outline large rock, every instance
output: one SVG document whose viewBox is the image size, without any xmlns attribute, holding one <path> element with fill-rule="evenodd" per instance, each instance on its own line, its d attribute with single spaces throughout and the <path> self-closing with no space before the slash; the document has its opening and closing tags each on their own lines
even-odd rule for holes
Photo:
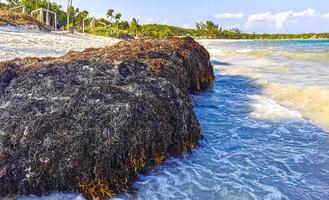
<svg viewBox="0 0 329 200">
<path fill-rule="evenodd" d="M 199 124 L 192 110 L 192 101 L 189 93 L 201 90 L 210 86 L 214 78 L 212 67 L 209 63 L 209 54 L 205 49 L 191 38 L 174 38 L 163 40 L 137 40 L 129 42 L 121 42 L 111 47 L 100 49 L 88 49 L 83 52 L 71 52 L 61 58 L 35 58 L 17 59 L 0 64 L 0 196 L 15 194 L 42 194 L 52 191 L 80 191 L 88 198 L 96 197 L 103 198 L 125 190 L 140 170 L 146 169 L 162 162 L 167 156 L 179 154 L 195 147 L 202 136 Z"/>
</svg>

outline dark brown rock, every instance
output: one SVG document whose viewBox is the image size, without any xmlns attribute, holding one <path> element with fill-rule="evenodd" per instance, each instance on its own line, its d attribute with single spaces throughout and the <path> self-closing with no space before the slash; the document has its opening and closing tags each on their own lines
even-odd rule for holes
<svg viewBox="0 0 329 200">
<path fill-rule="evenodd" d="M 88 49 L 82 52 L 71 52 L 61 58 L 35 58 L 17 59 L 0 64 L 0 196 L 11 194 L 42 194 L 52 191 L 80 191 L 88 198 L 96 197 L 103 198 L 125 190 L 140 171 L 160 163 L 168 156 L 182 153 L 196 146 L 202 135 L 199 124 L 192 110 L 192 102 L 189 94 L 210 87 L 214 78 L 212 67 L 209 63 L 209 54 L 205 49 L 191 38 L 173 38 L 164 40 L 135 40 L 128 42 L 121 42 L 111 47 L 100 49 Z"/>
</svg>

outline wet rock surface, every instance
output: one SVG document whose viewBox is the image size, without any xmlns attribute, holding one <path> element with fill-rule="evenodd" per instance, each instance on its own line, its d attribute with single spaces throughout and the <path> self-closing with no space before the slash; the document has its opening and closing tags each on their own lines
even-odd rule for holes
<svg viewBox="0 0 329 200">
<path fill-rule="evenodd" d="M 212 84 L 214 77 L 212 67 L 209 63 L 209 54 L 205 49 L 191 38 L 174 38 L 161 40 L 142 39 L 119 43 L 111 47 L 98 49 L 88 49 L 82 52 L 71 52 L 61 58 L 25 58 L 0 63 L 0 196 L 20 194 L 44 194 L 51 191 L 78 191 L 88 198 L 104 198 L 125 190 L 129 187 L 129 183 L 136 178 L 138 172 L 158 164 L 171 155 L 178 155 L 196 146 L 202 135 L 199 124 L 192 110 L 192 99 L 188 94 L 208 88 Z"/>
</svg>

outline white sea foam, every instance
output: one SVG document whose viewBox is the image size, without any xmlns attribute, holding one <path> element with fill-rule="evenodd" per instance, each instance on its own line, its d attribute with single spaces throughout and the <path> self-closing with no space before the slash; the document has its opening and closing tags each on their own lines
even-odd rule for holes
<svg viewBox="0 0 329 200">
<path fill-rule="evenodd" d="M 209 52 L 212 54 L 216 55 L 237 56 L 237 55 L 242 56 L 249 56 L 257 59 L 258 58 L 275 57 L 280 58 L 278 57 L 284 58 L 289 60 L 290 59 L 298 60 L 313 61 L 329 63 L 329 52 L 309 52 L 287 51 L 283 51 L 279 52 L 277 51 L 266 49 L 268 50 L 264 50 L 242 49 L 224 49 L 218 50 L 214 49 L 210 49 Z"/>
<path fill-rule="evenodd" d="M 251 49 L 239 49 L 241 50 L 236 50 L 237 53 L 249 53 L 254 51 Z M 233 50 L 233 52 L 234 52 L 234 51 Z"/>
<path fill-rule="evenodd" d="M 76 193 L 61 193 L 57 192 L 59 193 L 50 193 L 49 195 L 45 196 L 38 196 L 38 197 L 33 195 L 27 196 L 19 196 L 18 199 L 21 200 L 37 200 L 35 199 L 42 200 L 55 200 L 59 199 L 72 200 L 85 200 L 85 198 L 83 196 Z"/>
<path fill-rule="evenodd" d="M 272 119 L 280 118 L 280 114 L 282 112 L 281 119 L 295 117 L 300 117 L 300 114 L 314 123 L 329 131 L 329 93 L 328 86 L 324 85 L 318 86 L 319 85 L 313 86 L 302 85 L 306 83 L 307 74 L 298 75 L 293 73 L 289 67 L 285 66 L 279 68 L 267 67 L 267 72 L 260 68 L 242 67 L 230 67 L 219 66 L 214 68 L 218 68 L 225 74 L 243 75 L 257 80 L 257 82 L 262 89 L 264 96 L 260 97 L 261 96 L 251 97 L 256 102 L 253 106 L 254 111 L 253 111 L 252 116 L 257 118 Z M 295 84 L 291 84 L 291 80 L 295 80 Z M 281 79 L 278 84 L 275 79 Z M 290 73 L 292 77 L 286 76 Z M 319 79 L 317 81 L 326 82 Z M 296 111 L 289 112 L 294 109 Z M 295 113 L 299 110 L 299 114 Z M 312 83 L 312 80 L 308 81 Z"/>
<path fill-rule="evenodd" d="M 297 119 L 301 119 L 302 118 L 302 114 L 297 111 L 294 111 L 280 105 L 275 101 L 272 99 L 268 98 L 264 96 L 256 95 L 252 95 L 248 97 L 253 101 L 253 102 L 251 106 L 252 110 L 251 116 L 257 119 L 273 121 L 274 122 L 279 122 L 283 120 Z"/>
<path fill-rule="evenodd" d="M 314 123 L 319 125 L 325 129 L 329 131 L 329 92 L 327 89 L 320 86 L 300 86 L 294 85 L 273 83 L 264 81 L 259 81 L 263 85 L 266 96 L 272 96 L 276 100 L 280 102 L 284 106 L 298 110 L 302 113 L 304 117 L 308 119 Z"/>
<path fill-rule="evenodd" d="M 329 53 L 325 48 L 318 50 L 299 49 L 299 46 L 288 47 L 293 50 L 274 48 L 267 43 L 257 43 L 255 42 L 248 46 L 245 42 L 240 42 L 241 49 L 235 44 L 220 43 L 217 46 L 212 43 L 207 43 L 206 47 L 209 47 L 212 58 L 220 61 L 213 67 L 220 70 L 222 74 L 241 75 L 257 81 L 263 92 L 264 96 L 251 97 L 255 103 L 252 107 L 253 111 L 251 115 L 256 118 L 260 118 L 277 121 L 277 119 L 292 118 L 300 118 L 301 116 L 322 127 L 326 130 L 329 130 L 329 69 L 323 62 L 329 62 Z M 221 65 L 221 63 L 229 63 L 232 65 Z M 257 49 L 257 45 L 269 45 L 267 46 L 260 46 Z"/>
</svg>

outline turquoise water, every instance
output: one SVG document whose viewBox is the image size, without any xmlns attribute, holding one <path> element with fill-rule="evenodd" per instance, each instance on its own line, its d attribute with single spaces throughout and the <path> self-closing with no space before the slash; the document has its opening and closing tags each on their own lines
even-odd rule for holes
<svg viewBox="0 0 329 200">
<path fill-rule="evenodd" d="M 214 47 L 219 48 L 218 44 L 221 44 L 220 48 L 225 48 L 225 46 L 229 46 L 232 47 L 236 49 L 244 49 L 248 48 L 258 50 L 266 49 L 289 50 L 298 51 L 302 50 L 311 51 L 326 51 L 329 47 L 329 40 L 262 40 L 247 40 L 241 41 L 243 40 L 229 41 L 218 40 L 216 41 L 211 41 L 207 40 L 209 41 L 200 41 L 206 43 L 205 45 L 209 48 L 210 47 Z"/>
<path fill-rule="evenodd" d="M 326 112 L 329 107 L 327 94 L 329 82 L 329 41 L 307 41 L 201 41 L 209 51 L 215 68 L 216 79 L 212 88 L 193 96 L 194 110 L 201 124 L 204 135 L 204 139 L 200 142 L 200 146 L 192 151 L 177 158 L 172 158 L 148 174 L 142 174 L 132 187 L 132 193 L 119 195 L 116 199 L 164 199 L 219 200 L 261 199 L 322 200 L 329 199 L 329 134 L 321 111 Z M 77 194 L 62 194 L 58 193 L 41 199 L 83 199 Z M 307 109 L 312 106 L 319 107 L 319 109 Z M 20 199 L 36 199 L 34 196 Z M 275 90 L 270 86 L 275 83 Z"/>
</svg>

